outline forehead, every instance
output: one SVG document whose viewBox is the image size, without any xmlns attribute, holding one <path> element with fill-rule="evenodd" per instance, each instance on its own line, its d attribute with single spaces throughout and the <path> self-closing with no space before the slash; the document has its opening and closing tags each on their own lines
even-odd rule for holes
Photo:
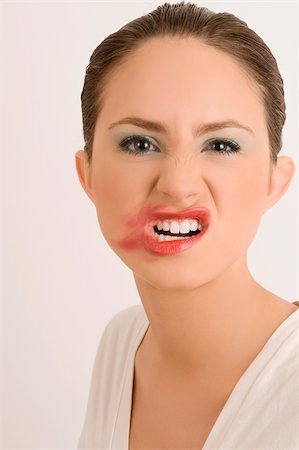
<svg viewBox="0 0 299 450">
<path fill-rule="evenodd" d="M 101 118 L 103 122 L 109 123 L 114 120 L 130 115 L 142 116 L 167 122 L 174 131 L 192 122 L 219 121 L 229 118 L 242 121 L 254 129 L 257 133 L 264 133 L 266 129 L 264 106 L 261 99 L 259 89 L 246 70 L 232 57 L 222 51 L 194 39 L 188 38 L 173 38 L 165 37 L 150 40 L 137 49 L 133 54 L 114 71 L 109 80 L 105 93 Z"/>
</svg>

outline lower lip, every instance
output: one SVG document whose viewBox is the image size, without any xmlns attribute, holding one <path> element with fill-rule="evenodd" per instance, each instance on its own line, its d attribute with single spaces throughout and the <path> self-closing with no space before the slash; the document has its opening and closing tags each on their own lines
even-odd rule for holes
<svg viewBox="0 0 299 450">
<path fill-rule="evenodd" d="M 176 254 L 184 251 L 188 249 L 197 243 L 207 231 L 207 228 L 206 228 L 193 237 L 178 240 L 164 241 L 159 242 L 155 239 L 153 235 L 149 234 L 145 234 L 143 242 L 145 249 L 152 253 L 162 255 L 167 255 Z"/>
</svg>

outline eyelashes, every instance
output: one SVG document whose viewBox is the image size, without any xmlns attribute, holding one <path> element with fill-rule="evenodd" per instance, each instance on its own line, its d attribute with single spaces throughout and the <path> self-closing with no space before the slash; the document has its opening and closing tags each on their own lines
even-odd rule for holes
<svg viewBox="0 0 299 450">
<path fill-rule="evenodd" d="M 126 138 L 120 142 L 119 146 L 121 150 L 129 154 L 137 155 L 147 155 L 153 152 L 150 148 L 152 144 L 155 148 L 156 147 L 151 139 L 141 135 L 133 135 Z M 213 138 L 208 141 L 204 151 L 210 151 L 224 155 L 229 155 L 238 153 L 240 150 L 240 146 L 235 142 L 227 138 Z M 129 147 L 133 144 L 133 149 Z M 141 145 L 136 145 L 141 143 Z"/>
</svg>

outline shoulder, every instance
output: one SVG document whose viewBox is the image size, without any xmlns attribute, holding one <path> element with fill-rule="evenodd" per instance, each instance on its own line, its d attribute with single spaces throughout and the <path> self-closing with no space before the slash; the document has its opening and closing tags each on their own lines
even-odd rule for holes
<svg viewBox="0 0 299 450">
<path fill-rule="evenodd" d="M 108 442 L 112 431 L 110 428 L 114 423 L 123 389 L 127 371 L 130 369 L 130 359 L 135 346 L 141 338 L 147 327 L 148 321 L 142 304 L 138 304 L 124 309 L 114 315 L 106 325 L 102 334 L 97 348 L 92 371 L 86 415 L 79 448 L 88 442 L 92 442 L 99 429 L 102 433 L 101 437 L 105 445 L 103 448 L 107 448 Z"/>
<path fill-rule="evenodd" d="M 149 322 L 146 315 L 142 304 L 137 304 L 124 309 L 115 314 L 106 325 L 103 331 L 97 348 L 95 360 L 95 366 L 94 370 L 101 370 L 102 374 L 106 368 L 108 372 L 112 367 L 121 369 L 125 365 L 131 351 L 139 337 L 144 333 Z"/>
<path fill-rule="evenodd" d="M 115 314 L 110 320 L 107 325 L 107 327 L 116 327 L 120 324 L 129 323 L 134 323 L 137 318 L 145 315 L 145 312 L 142 304 L 137 304 L 132 306 L 131 306 L 124 309 Z"/>
<path fill-rule="evenodd" d="M 95 448 L 108 448 L 110 442 L 119 408 L 120 400 L 124 390 L 126 375 L 129 369 L 130 358 L 135 345 L 142 336 L 146 329 L 148 322 L 142 303 L 123 309 L 112 317 L 105 327 L 99 342 L 93 366 L 86 411 L 84 422 L 79 441 L 78 449 Z"/>
<path fill-rule="evenodd" d="M 102 341 L 112 344 L 112 343 L 119 344 L 123 343 L 132 339 L 144 326 L 148 324 L 148 320 L 146 315 L 142 304 L 138 304 L 126 308 L 120 311 L 113 316 L 109 321 L 105 327 L 102 336 Z"/>
</svg>

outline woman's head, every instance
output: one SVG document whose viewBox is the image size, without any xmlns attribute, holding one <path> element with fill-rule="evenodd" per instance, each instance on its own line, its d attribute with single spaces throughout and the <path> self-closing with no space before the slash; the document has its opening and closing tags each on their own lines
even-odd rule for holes
<svg viewBox="0 0 299 450">
<path fill-rule="evenodd" d="M 92 157 L 92 147 L 96 120 L 100 113 L 103 106 L 106 87 L 114 71 L 120 70 L 121 64 L 128 60 L 133 53 L 145 43 L 153 39 L 166 36 L 186 38 L 191 37 L 224 52 L 235 59 L 259 88 L 261 100 L 264 105 L 269 139 L 271 160 L 275 162 L 282 145 L 282 130 L 285 120 L 285 106 L 283 82 L 275 58 L 263 40 L 240 19 L 232 14 L 226 12 L 216 13 L 206 8 L 190 3 L 181 2 L 176 4 L 165 3 L 149 13 L 130 22 L 117 31 L 111 34 L 96 48 L 91 56 L 87 69 L 81 97 L 82 103 L 83 130 L 86 150 L 89 161 Z"/>
<path fill-rule="evenodd" d="M 100 226 L 109 245 L 134 272 L 154 285 L 170 289 L 193 288 L 214 278 L 230 268 L 244 263 L 245 254 L 255 234 L 261 217 L 285 192 L 294 172 L 294 166 L 290 157 L 276 157 L 281 147 L 281 132 L 285 117 L 283 84 L 273 56 L 262 40 L 241 21 L 232 15 L 225 13 L 217 14 L 195 5 L 182 3 L 174 5 L 164 4 L 151 13 L 131 22 L 107 38 L 94 52 L 87 70 L 82 96 L 85 150 L 76 153 L 77 170 L 83 187 L 96 206 Z M 151 252 L 145 244 L 145 236 L 154 231 L 146 227 L 152 219 L 152 211 L 160 208 L 173 213 L 196 207 L 206 207 L 210 212 L 210 221 L 206 234 L 188 250 L 165 256 Z M 131 123 L 112 125 L 130 116 L 156 122 L 155 128 L 147 126 L 142 128 Z M 134 141 L 128 139 L 133 135 L 142 136 Z"/>
</svg>

